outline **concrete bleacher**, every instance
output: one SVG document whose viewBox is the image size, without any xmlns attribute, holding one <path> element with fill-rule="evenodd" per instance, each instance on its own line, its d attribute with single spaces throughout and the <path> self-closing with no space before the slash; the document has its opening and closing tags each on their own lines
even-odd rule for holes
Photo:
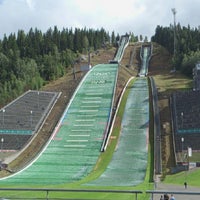
<svg viewBox="0 0 200 200">
<path fill-rule="evenodd" d="M 184 138 L 184 149 L 187 149 L 187 147 L 191 147 L 194 150 L 200 150 L 200 103 L 199 105 L 200 99 L 200 91 L 194 91 L 191 90 L 187 91 L 175 92 L 172 97 L 173 117 L 174 132 L 175 148 L 176 152 L 178 152 L 182 151 L 182 145 L 181 138 Z"/>
<path fill-rule="evenodd" d="M 193 133 L 195 134 L 190 135 L 192 134 L 177 134 L 175 138 L 176 150 L 176 152 L 182 152 L 182 147 L 184 152 L 185 151 L 187 151 L 188 147 L 192 147 L 192 150 L 200 150 L 199 147 L 200 149 L 199 143 L 200 145 L 200 133 Z M 183 137 L 184 138 L 184 142 L 182 142 L 181 138 Z"/>
<path fill-rule="evenodd" d="M 49 111 L 55 102 L 58 96 L 58 93 L 52 92 L 35 91 L 29 90 L 21 96 L 16 99 L 4 107 L 0 111 L 0 138 L 3 139 L 3 150 L 17 150 L 24 146 L 26 143 L 38 129 L 42 123 L 49 112 Z"/>
</svg>

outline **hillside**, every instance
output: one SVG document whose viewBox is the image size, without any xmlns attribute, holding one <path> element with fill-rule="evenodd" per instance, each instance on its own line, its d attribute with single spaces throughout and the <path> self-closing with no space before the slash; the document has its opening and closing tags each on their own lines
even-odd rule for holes
<svg viewBox="0 0 200 200">
<path fill-rule="evenodd" d="M 189 88 L 191 88 L 192 84 L 192 80 L 177 71 L 175 73 L 171 73 L 172 68 L 171 67 L 171 57 L 169 53 L 162 47 L 158 45 L 154 44 L 154 48 L 152 58 L 150 62 L 149 71 L 149 76 L 153 76 L 155 83 L 157 87 L 158 95 L 158 106 L 160 111 L 161 131 L 162 162 L 163 168 L 163 174 L 170 173 L 170 169 L 175 165 L 175 161 L 174 152 L 172 141 L 173 141 L 172 134 L 170 106 L 170 99 L 172 92 Z"/>
<path fill-rule="evenodd" d="M 50 91 L 63 92 L 56 104 L 44 125 L 38 134 L 33 139 L 27 147 L 23 152 L 18 152 L 6 158 L 6 162 L 10 162 L 9 164 L 9 168 L 16 171 L 28 164 L 42 149 L 50 137 L 55 126 L 60 118 L 70 99 L 73 93 L 84 75 L 85 74 L 77 70 L 88 61 L 86 56 L 86 60 L 82 60 L 80 63 L 75 65 L 76 71 L 76 80 L 74 80 L 74 76 L 70 67 L 67 74 L 63 77 L 55 81 L 51 82 L 47 85 L 41 89 L 45 91 Z M 166 83 L 165 79 L 182 78 L 179 80 L 185 80 L 178 73 L 174 74 L 170 74 L 170 56 L 166 50 L 158 45 L 154 45 L 154 49 L 153 56 L 150 63 L 149 70 L 150 75 L 155 77 L 155 81 L 158 88 L 159 96 L 159 105 L 161 113 L 161 117 L 162 131 L 166 132 L 165 137 L 163 137 L 162 143 L 165 148 L 163 148 L 163 153 L 164 157 L 163 163 L 168 169 L 173 162 L 172 152 L 167 150 L 172 149 L 170 141 L 171 141 L 169 99 L 169 95 L 170 95 L 172 87 L 169 82 L 169 86 L 162 83 Z M 139 58 L 140 43 L 135 44 L 130 44 L 126 49 L 122 60 L 120 64 L 118 77 L 117 84 L 115 103 L 116 103 L 121 92 L 127 81 L 131 76 L 137 76 L 138 67 L 140 63 Z M 102 49 L 98 51 L 91 54 L 91 62 L 92 66 L 101 63 L 108 63 L 108 59 L 109 60 L 113 59 L 115 52 L 115 48 L 110 48 L 106 49 Z M 129 67 L 130 60 L 130 56 L 133 50 L 134 54 L 133 64 Z M 0 176 L 6 176 L 9 172 L 3 170 L 0 172 Z"/>
<path fill-rule="evenodd" d="M 78 63 L 74 66 L 76 70 L 76 79 L 74 79 L 73 69 L 69 67 L 67 74 L 63 77 L 44 86 L 41 90 L 46 91 L 54 91 L 61 92 L 61 95 L 47 119 L 44 125 L 35 137 L 34 137 L 23 151 L 12 154 L 4 152 L 4 162 L 9 164 L 8 168 L 13 171 L 17 171 L 27 165 L 30 161 L 34 159 L 35 157 L 42 149 L 47 142 L 51 135 L 55 126 L 62 115 L 64 110 L 69 102 L 72 95 L 76 89 L 82 78 L 83 78 L 86 73 L 80 72 L 80 66 L 87 64 L 87 56 L 86 59 L 82 59 L 80 63 Z M 107 49 L 102 49 L 98 51 L 91 54 L 91 62 L 92 66 L 101 63 L 108 63 L 109 60 L 113 59 L 115 52 L 115 48 L 111 48 Z M 8 171 L 2 170 L 0 173 L 1 177 L 8 175 L 9 173 Z"/>
</svg>

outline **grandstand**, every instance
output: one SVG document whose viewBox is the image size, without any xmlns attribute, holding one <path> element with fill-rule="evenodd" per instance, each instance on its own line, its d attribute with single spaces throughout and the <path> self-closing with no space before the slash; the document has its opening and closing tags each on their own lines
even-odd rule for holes
<svg viewBox="0 0 200 200">
<path fill-rule="evenodd" d="M 191 146 L 192 150 L 200 150 L 200 108 L 199 104 L 200 100 L 200 91 L 196 91 L 188 90 L 190 91 L 174 92 L 172 96 L 172 105 L 173 121 L 174 131 L 175 151 L 177 152 L 181 152 L 182 150 L 186 150 L 189 146 L 190 148 Z M 182 138 L 184 138 L 184 146 L 182 143 Z"/>
<path fill-rule="evenodd" d="M 58 97 L 58 93 L 53 92 L 33 91 L 29 90 L 19 97 L 0 110 L 0 137 L 3 144 L 1 150 L 18 150 L 22 148 L 32 136 L 36 133 L 50 111 L 55 102 Z"/>
</svg>

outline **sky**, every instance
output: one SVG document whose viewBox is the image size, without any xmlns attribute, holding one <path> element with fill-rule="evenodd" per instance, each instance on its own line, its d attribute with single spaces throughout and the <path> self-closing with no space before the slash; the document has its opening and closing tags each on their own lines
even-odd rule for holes
<svg viewBox="0 0 200 200">
<path fill-rule="evenodd" d="M 44 32 L 45 32 L 51 27 L 57 26 L 59 30 L 66 28 L 88 28 L 99 29 L 103 27 L 105 30 L 111 33 L 113 31 L 117 34 L 123 35 L 123 34 L 131 32 L 135 35 L 141 35 L 146 36 L 149 38 L 154 35 L 157 25 L 164 26 L 168 26 L 173 23 L 174 17 L 172 13 L 172 8 L 176 8 L 176 22 L 179 22 L 183 26 L 188 26 L 189 23 L 191 27 L 198 27 L 200 24 L 200 11 L 199 13 L 200 4 L 200 0 L 120 0 L 122 1 L 116 0 L 0 0 L 0 38 L 3 38 L 4 34 L 8 35 L 12 33 L 17 33 L 18 30 L 23 30 L 27 33 L 31 28 L 36 28 Z"/>
</svg>

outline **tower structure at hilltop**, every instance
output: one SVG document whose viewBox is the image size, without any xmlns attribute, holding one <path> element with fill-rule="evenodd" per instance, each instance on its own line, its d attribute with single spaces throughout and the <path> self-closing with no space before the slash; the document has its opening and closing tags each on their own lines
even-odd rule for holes
<svg viewBox="0 0 200 200">
<path fill-rule="evenodd" d="M 172 12 L 174 17 L 174 56 L 176 52 L 176 14 L 177 12 L 175 8 L 172 8 Z"/>
</svg>

